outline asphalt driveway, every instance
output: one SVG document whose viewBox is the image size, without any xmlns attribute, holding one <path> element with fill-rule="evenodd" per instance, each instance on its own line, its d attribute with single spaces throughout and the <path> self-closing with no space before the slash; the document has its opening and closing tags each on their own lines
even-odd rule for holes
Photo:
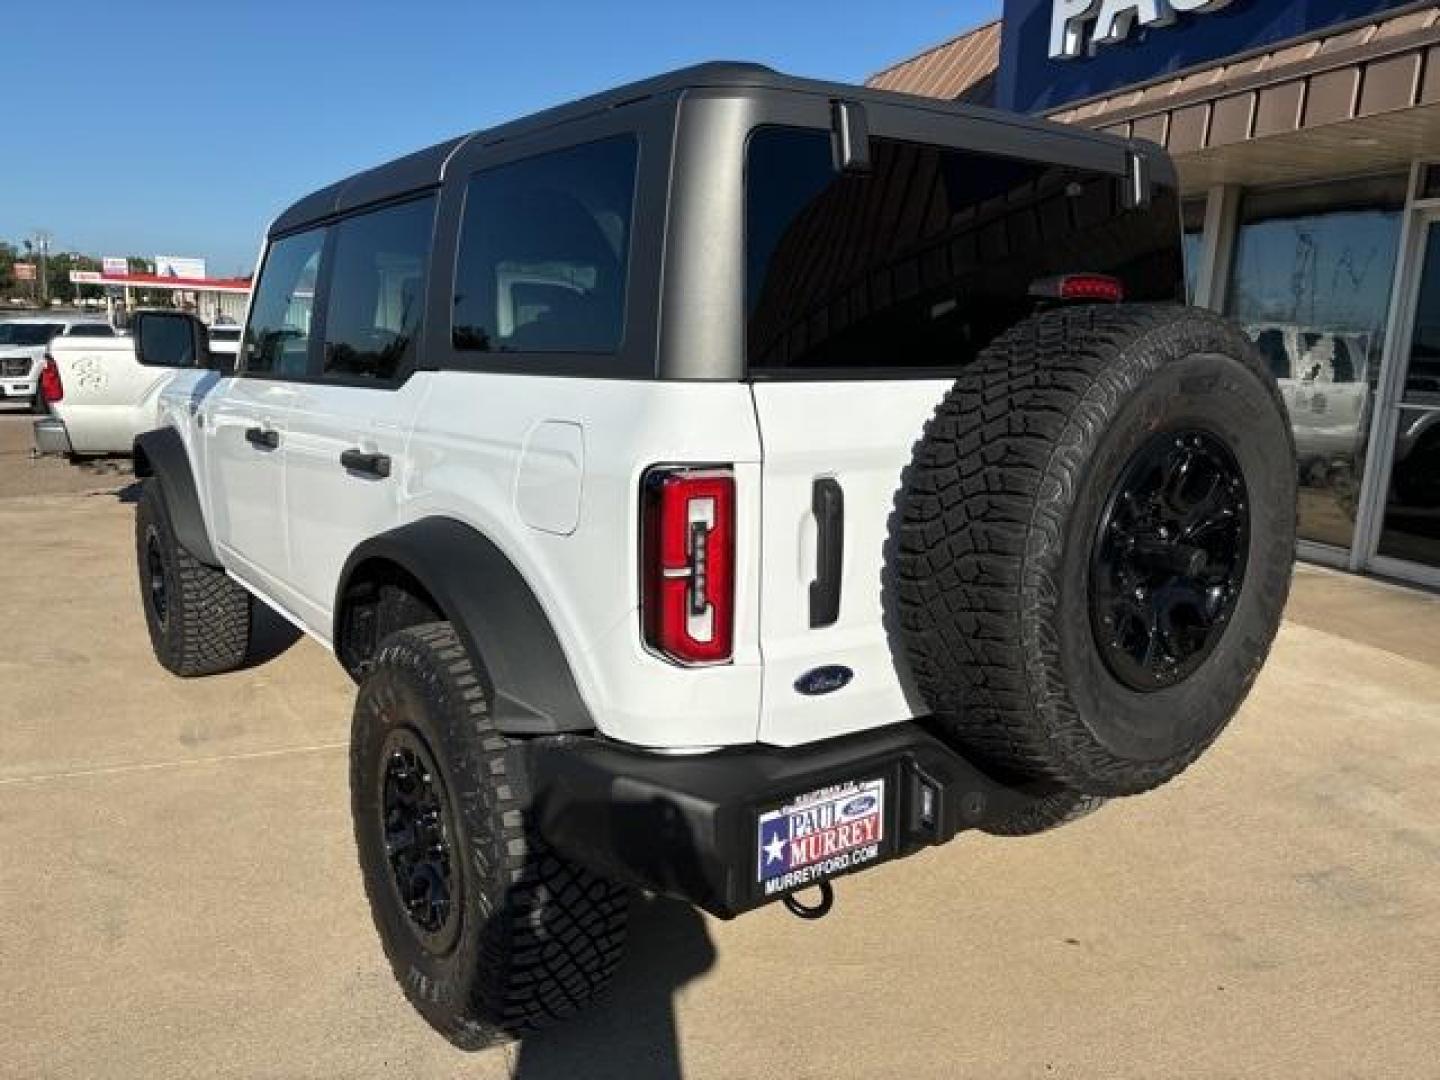
<svg viewBox="0 0 1440 1080">
<path fill-rule="evenodd" d="M 972 838 L 839 884 L 834 915 L 806 924 L 773 907 L 728 924 L 655 900 L 637 905 L 633 948 L 609 1001 L 569 1026 L 526 1044 L 468 1056 L 453 1050 L 413 1015 L 392 981 L 369 920 L 352 851 L 345 772 L 351 686 L 324 649 L 267 619 L 252 667 L 223 677 L 181 682 L 152 662 L 134 588 L 129 477 L 25 460 L 20 418 L 0 417 L 0 1049 L 0 1077 L 877 1077 L 1436 1076 L 1440 1049 L 1440 598 L 1305 568 L 1273 660 L 1230 734 L 1180 781 L 1041 839 Z"/>
</svg>

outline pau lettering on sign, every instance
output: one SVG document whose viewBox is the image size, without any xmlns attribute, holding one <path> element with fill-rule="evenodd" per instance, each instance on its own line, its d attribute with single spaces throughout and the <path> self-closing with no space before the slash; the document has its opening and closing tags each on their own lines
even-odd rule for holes
<svg viewBox="0 0 1440 1080">
<path fill-rule="evenodd" d="M 1075 59 L 1085 54 L 1087 41 L 1093 47 L 1123 41 L 1137 24 L 1144 29 L 1174 25 L 1178 15 L 1209 13 L 1226 7 L 1231 0 L 1052 0 L 1052 14 L 1049 44 L 1049 57 L 1056 60 Z"/>
</svg>

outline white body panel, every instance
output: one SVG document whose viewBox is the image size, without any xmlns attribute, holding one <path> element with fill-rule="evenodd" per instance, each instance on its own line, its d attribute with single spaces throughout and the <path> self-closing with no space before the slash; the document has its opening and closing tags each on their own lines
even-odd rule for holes
<svg viewBox="0 0 1440 1080">
<path fill-rule="evenodd" d="M 334 601 L 344 561 L 362 541 L 400 525 L 435 515 L 464 522 L 495 542 L 529 584 L 554 628 L 583 698 L 602 733 L 639 746 L 690 748 L 750 743 L 796 745 L 906 719 L 920 712 L 890 642 L 882 589 L 890 522 L 904 466 L 949 381 L 693 383 L 580 379 L 447 371 L 416 373 L 398 390 L 225 377 L 208 392 L 187 372 L 166 389 L 166 417 L 179 427 L 195 405 L 204 445 L 188 440 L 206 485 L 202 497 L 215 548 L 231 573 L 325 644 L 333 644 Z M 681 668 L 646 651 L 639 628 L 639 493 L 644 472 L 659 463 L 732 463 L 737 489 L 736 616 L 734 662 L 711 667 Z M 844 492 L 845 539 L 840 613 L 829 627 L 809 626 L 809 585 L 816 575 L 816 525 L 811 507 L 813 483 L 822 476 L 836 479 Z M 853 681 L 833 693 L 807 697 L 794 688 L 801 674 L 836 663 L 854 671 Z M 383 480 L 354 474 L 339 465 L 340 454 L 350 447 L 392 458 L 392 474 Z M 275 430 L 280 445 L 268 451 L 245 440 L 248 428 Z"/>
<path fill-rule="evenodd" d="M 335 591 L 346 559 L 362 541 L 396 527 L 400 520 L 400 507 L 406 489 L 405 448 L 411 426 L 427 391 L 429 379 L 419 375 L 396 390 L 317 384 L 291 384 L 286 426 L 277 455 L 284 464 L 283 516 L 287 526 L 289 605 L 311 630 L 328 640 L 331 635 Z M 389 456 L 396 471 L 382 479 L 351 472 L 340 465 L 341 454 L 350 448 Z"/>
<path fill-rule="evenodd" d="M 448 372 L 417 372 L 399 389 L 328 386 L 254 378 L 221 378 L 197 405 L 204 440 L 187 439 L 205 490 L 201 496 L 212 539 L 228 571 L 322 642 L 333 645 L 334 598 L 345 559 L 363 540 L 399 525 L 435 515 L 462 521 L 494 541 L 529 584 L 554 627 L 581 694 L 601 731 L 621 741 L 659 747 L 703 747 L 754 742 L 761 718 L 760 581 L 761 488 L 760 453 L 753 403 L 747 386 Z M 639 627 L 639 494 L 643 472 L 658 463 L 698 461 L 734 463 L 737 485 L 737 594 L 734 663 L 706 668 L 681 668 L 646 651 Z M 349 474 L 339 464 L 339 453 L 351 446 L 392 457 L 392 474 L 381 481 Z M 181 427 L 194 404 L 195 381 L 182 375 L 165 393 L 164 422 Z M 261 451 L 243 437 L 252 426 L 276 430 L 279 447 Z"/>
<path fill-rule="evenodd" d="M 764 656 L 764 704 L 760 741 L 789 746 L 864 729 L 918 715 L 920 710 L 895 659 L 882 600 L 890 526 L 904 470 L 926 422 L 950 385 L 949 380 L 828 382 L 757 382 L 753 389 L 763 448 L 762 649 Z M 809 588 L 817 573 L 817 524 L 812 510 L 814 481 L 828 477 L 840 483 L 844 501 L 843 570 L 839 616 L 832 626 L 811 628 Z M 839 664 L 855 673 L 849 684 L 831 693 L 809 697 L 796 691 L 795 681 L 809 670 Z"/>
<path fill-rule="evenodd" d="M 285 498 L 282 450 L 290 418 L 292 401 L 301 388 L 294 384 L 255 379 L 223 379 L 200 407 L 205 439 L 205 508 L 217 554 L 232 573 L 293 610 L 295 593 L 289 586 L 289 524 L 284 512 Z M 245 437 L 251 429 L 275 431 L 279 442 L 274 449 L 257 446 Z"/>
<path fill-rule="evenodd" d="M 55 359 L 65 394 L 51 409 L 64 423 L 74 454 L 130 454 L 135 435 L 156 427 L 160 392 L 175 374 L 175 370 L 142 366 L 136 360 L 133 339 L 124 337 L 108 338 L 58 337 L 50 345 L 50 355 Z"/>
<path fill-rule="evenodd" d="M 555 629 L 581 693 L 600 729 L 612 738 L 650 746 L 703 746 L 752 742 L 756 737 L 760 711 L 759 586 L 760 497 L 758 441 L 749 390 L 741 384 L 694 384 L 441 372 L 414 376 L 432 382 L 422 424 L 412 434 L 401 513 L 406 522 L 433 515 L 453 517 L 481 531 L 505 553 L 531 587 Z M 697 460 L 734 463 L 737 483 L 737 594 L 734 663 L 710 668 L 681 668 L 649 654 L 642 644 L 639 623 L 638 525 L 641 476 L 654 464 Z M 584 450 L 578 520 L 569 534 L 523 518 L 519 506 L 535 508 L 533 493 L 516 500 L 522 455 L 535 434 L 555 425 L 578 427 Z M 553 429 L 541 438 L 562 438 Z"/>
</svg>

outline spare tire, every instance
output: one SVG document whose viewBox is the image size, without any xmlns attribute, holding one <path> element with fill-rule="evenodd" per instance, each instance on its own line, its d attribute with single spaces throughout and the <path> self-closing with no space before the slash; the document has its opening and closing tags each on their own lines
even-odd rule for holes
<svg viewBox="0 0 1440 1080">
<path fill-rule="evenodd" d="M 1237 328 L 1209 312 L 1166 305 L 1062 307 L 1033 315 L 995 340 L 966 368 L 927 425 L 899 494 L 895 574 L 900 635 L 916 686 L 949 738 L 1002 775 L 1048 778 L 1087 795 L 1126 795 L 1148 790 L 1178 775 L 1214 741 L 1243 701 L 1270 648 L 1288 595 L 1295 540 L 1296 483 L 1293 438 L 1277 385 L 1253 346 Z"/>
</svg>

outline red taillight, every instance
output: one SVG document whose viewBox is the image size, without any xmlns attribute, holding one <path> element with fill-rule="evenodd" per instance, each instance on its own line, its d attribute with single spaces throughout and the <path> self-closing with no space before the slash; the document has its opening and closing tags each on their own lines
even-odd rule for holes
<svg viewBox="0 0 1440 1080">
<path fill-rule="evenodd" d="M 1119 303 L 1125 299 L 1125 290 L 1123 282 L 1113 276 L 1094 273 L 1077 273 L 1039 280 L 1032 283 L 1030 290 L 1031 295 L 1052 299 L 1076 301 L 1089 301 Z"/>
<path fill-rule="evenodd" d="M 642 609 L 645 638 L 651 648 L 680 663 L 709 664 L 730 660 L 732 654 L 734 613 L 735 482 L 729 468 L 657 469 L 647 474 L 643 483 L 642 556 Z"/>
<path fill-rule="evenodd" d="M 53 357 L 47 355 L 39 378 L 39 387 L 42 398 L 45 402 L 51 404 L 61 401 L 64 395 L 63 384 L 57 364 Z"/>
</svg>

